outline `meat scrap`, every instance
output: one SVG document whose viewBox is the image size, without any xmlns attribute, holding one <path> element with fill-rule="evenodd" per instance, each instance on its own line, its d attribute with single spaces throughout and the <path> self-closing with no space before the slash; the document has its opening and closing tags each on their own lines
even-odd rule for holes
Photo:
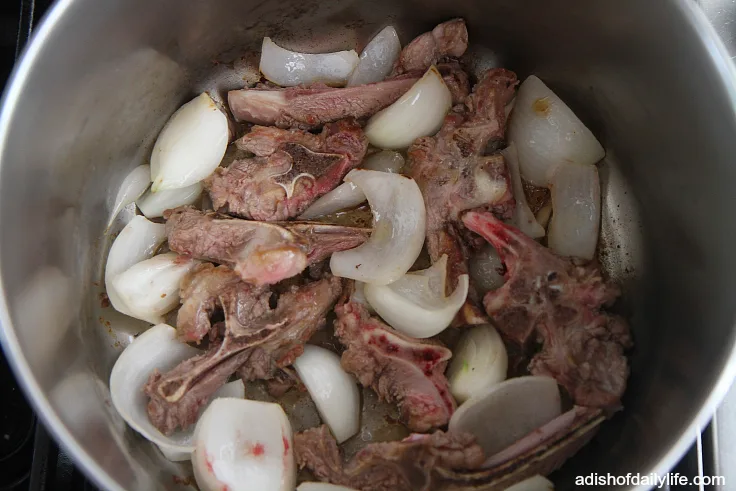
<svg viewBox="0 0 736 491">
<path fill-rule="evenodd" d="M 228 92 L 229 106 L 236 120 L 249 122 L 261 125 L 308 130 L 318 128 L 324 124 L 346 118 L 366 119 L 393 103 L 411 88 L 421 77 L 429 66 L 424 69 L 408 73 L 376 83 L 344 88 L 335 88 L 320 84 L 303 87 L 279 88 L 258 88 L 235 90 Z M 457 64 L 450 63 L 437 66 L 452 94 L 454 103 L 462 103 L 468 93 L 468 85 L 467 76 Z"/>
<path fill-rule="evenodd" d="M 198 343 L 209 333 L 212 326 L 210 320 L 216 310 L 223 309 L 225 305 L 238 305 L 243 307 L 237 313 L 246 313 L 254 318 L 258 318 L 269 309 L 270 290 L 263 286 L 256 286 L 244 282 L 233 270 L 226 266 L 215 266 L 210 263 L 203 263 L 194 268 L 181 282 L 180 299 L 182 305 L 177 314 L 177 336 L 183 342 L 191 342 Z M 248 319 L 241 319 L 240 324 L 246 324 Z"/>
<path fill-rule="evenodd" d="M 237 371 L 243 380 L 269 379 L 274 377 L 280 369 L 289 365 L 303 352 L 303 345 L 325 321 L 326 314 L 343 291 L 341 280 L 334 276 L 299 287 L 294 287 L 279 297 L 276 307 L 250 311 L 247 304 L 228 301 L 223 305 L 225 317 L 225 337 L 205 353 L 186 360 L 164 374 L 154 370 L 144 390 L 149 398 L 147 410 L 151 423 L 164 434 L 169 434 L 178 428 L 186 428 L 196 421 L 199 411 L 211 395 Z"/>
<path fill-rule="evenodd" d="M 427 491 L 435 488 L 437 473 L 443 470 L 470 470 L 478 468 L 484 461 L 483 451 L 471 435 L 462 433 L 446 433 L 439 431 L 432 434 L 414 434 L 401 441 L 369 444 L 360 451 L 344 466 L 336 442 L 325 425 L 294 434 L 295 459 L 300 468 L 307 468 L 320 480 L 364 491 Z"/>
<path fill-rule="evenodd" d="M 299 215 L 317 198 L 335 188 L 349 171 L 361 162 L 367 150 L 368 140 L 355 120 L 347 119 L 326 125 L 319 136 L 299 131 L 286 131 L 275 128 L 256 127 L 237 142 L 237 146 L 256 153 L 256 158 L 233 161 L 228 168 L 218 168 L 204 183 L 216 210 L 251 219 L 268 221 L 285 220 Z"/>
<path fill-rule="evenodd" d="M 506 267 L 506 282 L 501 288 L 487 293 L 484 299 L 485 309 L 506 339 L 528 350 L 534 341 L 540 340 L 543 348 L 531 360 L 529 367 L 530 373 L 554 377 L 570 394 L 577 405 L 609 409 L 618 409 L 630 370 L 623 350 L 632 346 L 628 325 L 622 318 L 601 312 L 600 309 L 613 303 L 620 294 L 619 288 L 604 281 L 598 268 L 591 264 L 581 266 L 568 259 L 559 257 L 518 230 L 503 223 L 490 213 L 467 212 L 462 220 L 469 229 L 481 235 L 495 247 Z"/>
<path fill-rule="evenodd" d="M 334 252 L 354 248 L 367 240 L 369 233 L 368 229 L 307 222 L 270 223 L 243 220 L 200 211 L 192 207 L 181 207 L 166 212 L 166 229 L 170 249 L 177 253 L 230 266 L 244 281 L 257 285 L 272 284 L 300 273 L 309 265 L 322 261 Z"/>
<path fill-rule="evenodd" d="M 394 75 L 414 71 L 424 71 L 441 59 L 447 57 L 458 58 L 464 54 L 468 46 L 468 33 L 464 19 L 454 19 L 437 25 L 432 31 L 423 33 L 408 44 L 402 51 L 393 70 Z"/>
<path fill-rule="evenodd" d="M 355 375 L 363 386 L 372 388 L 381 399 L 398 404 L 402 422 L 412 431 L 423 432 L 446 425 L 457 405 L 450 394 L 444 372 L 452 351 L 433 341 L 413 339 L 400 333 L 369 314 L 364 305 L 351 301 L 347 301 L 335 309 L 336 314 L 335 333 L 338 339 L 347 349 L 342 355 L 341 364 L 346 371 Z"/>
<path fill-rule="evenodd" d="M 466 210 L 481 207 L 491 208 L 502 216 L 509 217 L 515 206 L 507 167 L 501 154 L 482 156 L 489 141 L 504 139 L 506 125 L 505 106 L 514 98 L 514 89 L 518 82 L 514 73 L 504 69 L 491 69 L 483 74 L 465 103 L 465 107 L 454 111 L 447 116 L 440 132 L 436 136 L 417 139 L 409 149 L 407 172 L 418 184 L 424 197 L 427 214 L 427 248 L 433 263 L 446 253 L 448 257 L 448 294 L 456 288 L 458 276 L 467 273 L 468 242 L 464 237 L 459 214 Z M 484 315 L 469 302 L 459 315 L 462 323 L 473 324 L 485 322 Z"/>
</svg>

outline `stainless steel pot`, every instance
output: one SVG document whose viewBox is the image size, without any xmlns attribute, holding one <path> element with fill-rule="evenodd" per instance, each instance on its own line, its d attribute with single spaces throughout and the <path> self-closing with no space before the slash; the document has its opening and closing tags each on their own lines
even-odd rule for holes
<svg viewBox="0 0 736 491">
<path fill-rule="evenodd" d="M 555 0 L 452 0 L 361 0 L 193 0 L 186 2 L 171 0 L 60 0 L 38 31 L 7 91 L 0 121 L 0 305 L 3 345 L 38 412 L 57 437 L 98 484 L 107 489 L 172 488 L 172 473 L 184 477 L 187 471 L 168 463 L 122 423 L 110 404 L 106 381 L 115 358 L 132 334 L 143 328 L 100 305 L 100 281 L 109 237 L 104 230 L 115 192 L 126 172 L 147 159 L 156 135 L 176 106 L 201 89 L 234 89 L 253 77 L 257 57 L 243 56 L 267 34 L 291 47 L 318 50 L 344 48 L 363 43 L 385 23 L 396 25 L 404 42 L 442 20 L 460 15 L 469 21 L 473 65 L 478 69 L 500 63 L 523 74 L 537 73 L 574 107 L 605 143 L 608 155 L 602 167 L 604 195 L 603 266 L 626 290 L 623 312 L 631 317 L 637 344 L 624 411 L 604 426 L 596 440 L 568 464 L 557 482 L 563 487 L 575 475 L 591 473 L 664 472 L 679 458 L 726 390 L 736 370 L 733 323 L 736 310 L 736 191 L 736 90 L 732 64 L 702 15 L 683 0 Z"/>
</svg>

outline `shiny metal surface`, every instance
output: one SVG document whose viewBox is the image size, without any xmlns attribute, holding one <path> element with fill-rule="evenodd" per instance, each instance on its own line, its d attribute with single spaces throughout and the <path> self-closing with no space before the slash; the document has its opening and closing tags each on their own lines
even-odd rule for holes
<svg viewBox="0 0 736 491">
<path fill-rule="evenodd" d="M 736 97 L 732 65 L 703 15 L 684 0 L 492 1 L 388 0 L 212 1 L 60 0 L 38 31 L 6 94 L 0 121 L 0 315 L 3 346 L 40 414 L 58 438 L 102 488 L 110 489 L 172 489 L 172 473 L 187 478 L 187 468 L 170 465 L 122 423 L 110 405 L 106 382 L 116 355 L 141 326 L 100 307 L 100 280 L 108 241 L 102 233 L 116 189 L 127 171 L 146 160 L 158 131 L 176 107 L 199 90 L 236 88 L 253 77 L 256 58 L 248 54 L 266 34 L 292 48 L 339 49 L 363 43 L 385 23 L 395 24 L 404 42 L 442 20 L 461 15 L 469 21 L 473 65 L 480 68 L 500 62 L 524 75 L 534 72 L 546 81 L 583 116 L 608 149 L 602 172 L 604 183 L 603 265 L 627 289 L 622 311 L 631 317 L 637 343 L 624 410 L 605 426 L 595 441 L 567 465 L 556 482 L 563 490 L 575 474 L 666 472 L 684 452 L 725 393 L 735 370 L 733 325 L 736 312 L 736 223 L 733 219 L 736 142 Z"/>
<path fill-rule="evenodd" d="M 726 491 L 732 488 L 736 482 L 736 468 L 733 464 L 736 460 L 736 384 L 734 384 L 729 391 L 713 418 L 710 431 L 711 439 L 710 444 L 705 453 L 712 456 L 713 474 L 725 477 L 725 485 L 720 485 L 715 488 L 721 491 Z M 736 0 L 699 0 L 699 3 L 708 19 L 725 45 L 732 60 L 736 57 Z"/>
</svg>

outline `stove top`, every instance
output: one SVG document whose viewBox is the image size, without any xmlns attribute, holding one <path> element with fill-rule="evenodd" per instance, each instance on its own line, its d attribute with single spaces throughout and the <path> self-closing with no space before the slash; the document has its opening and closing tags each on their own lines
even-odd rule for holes
<svg viewBox="0 0 736 491">
<path fill-rule="evenodd" d="M 10 369 L 0 349 L 0 399 L 4 402 L 0 407 L 0 491 L 98 491 L 75 466 L 71 458 L 59 448 L 33 413 Z M 723 475 L 735 472 L 731 464 L 736 458 L 736 442 L 729 438 L 736 430 L 736 385 L 713 420 L 701 434 L 693 435 L 694 445 L 673 471 L 688 477 L 691 483 L 694 476 Z M 19 54 L 27 42 L 34 27 L 53 0 L 17 0 L 0 2 L 0 87 L 3 87 Z M 692 0 L 701 5 L 732 53 L 736 56 L 736 32 L 729 25 L 736 16 L 736 0 Z M 664 487 L 672 491 L 717 489 L 692 485 Z M 733 484 L 728 488 L 722 486 L 718 489 L 736 489 Z"/>
</svg>

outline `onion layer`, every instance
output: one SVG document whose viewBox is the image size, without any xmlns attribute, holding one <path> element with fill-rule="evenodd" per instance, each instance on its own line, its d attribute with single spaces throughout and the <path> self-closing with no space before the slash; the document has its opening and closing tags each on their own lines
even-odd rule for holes
<svg viewBox="0 0 736 491">
<path fill-rule="evenodd" d="M 452 104 L 452 96 L 437 68 L 433 65 L 418 82 L 414 84 L 406 93 L 395 102 L 370 118 L 366 127 L 365 132 L 371 144 L 379 148 L 392 149 L 404 149 L 410 146 L 415 139 L 426 136 L 434 135 L 441 127 L 445 117 Z"/>
<path fill-rule="evenodd" d="M 478 289 L 478 293 L 483 295 L 489 291 L 499 288 L 505 283 L 504 275 L 499 272 L 504 270 L 504 266 L 496 250 L 491 244 L 487 244 L 477 252 L 473 253 L 469 260 L 469 273 L 474 285 Z"/>
<path fill-rule="evenodd" d="M 359 247 L 350 250 L 333 253 L 330 262 L 331 271 L 334 275 L 353 279 L 367 283 L 385 285 L 397 280 L 409 270 L 421 252 L 425 237 L 426 212 L 423 198 L 418 186 L 414 180 L 401 175 L 367 170 L 354 169 L 344 179 L 358 186 L 366 195 L 373 214 L 373 231 L 369 240 Z"/>
<path fill-rule="evenodd" d="M 321 83 L 334 86 L 343 86 L 359 62 L 359 57 L 354 50 L 320 54 L 308 54 L 291 51 L 277 45 L 268 37 L 264 37 L 262 45 L 260 64 L 260 71 L 271 82 L 286 87 L 304 84 Z"/>
<path fill-rule="evenodd" d="M 305 345 L 303 354 L 295 360 L 294 367 L 316 405 L 322 419 L 330 428 L 338 443 L 343 442 L 357 433 L 359 429 L 360 399 L 357 383 L 353 377 L 343 370 L 339 356 L 326 349 L 310 345 Z"/>
<path fill-rule="evenodd" d="M 203 188 L 201 182 L 196 183 L 186 187 L 155 192 L 149 191 L 137 201 L 137 206 L 147 218 L 151 218 L 162 217 L 164 212 L 168 209 L 173 209 L 177 207 L 194 204 L 201 195 Z"/>
<path fill-rule="evenodd" d="M 169 312 L 179 304 L 179 287 L 182 279 L 199 261 L 171 252 L 156 256 L 138 263 L 112 279 L 113 286 L 122 301 L 129 310 L 129 315 L 154 324 L 163 322 L 163 315 Z"/>
<path fill-rule="evenodd" d="M 400 54 L 401 50 L 401 44 L 397 33 L 393 26 L 387 26 L 382 30 L 370 41 L 361 54 L 359 63 L 348 79 L 347 86 L 352 86 L 361 85 L 378 82 L 383 80 L 388 76 Z"/>
<path fill-rule="evenodd" d="M 365 195 L 361 189 L 353 183 L 346 182 L 321 197 L 310 206 L 299 218 L 303 220 L 308 220 L 317 217 L 326 215 L 357 206 L 366 200 Z M 393 173 L 399 173 L 404 164 L 404 159 L 402 155 L 396 152 L 386 150 L 374 154 L 368 157 L 360 167 L 364 169 Z"/>
<path fill-rule="evenodd" d="M 508 363 L 506 348 L 499 334 L 492 326 L 486 324 L 466 328 L 453 354 L 447 374 L 451 392 L 457 401 L 461 403 L 483 392 L 506 379 Z"/>
<path fill-rule="evenodd" d="M 507 380 L 491 387 L 483 393 L 473 397 L 461 405 L 452 416 L 449 423 L 449 430 L 455 432 L 467 432 L 473 434 L 487 456 L 493 455 L 509 446 L 532 431 L 544 425 L 561 414 L 561 405 L 560 396 L 556 381 L 552 377 L 536 376 L 525 376 Z"/>
<path fill-rule="evenodd" d="M 135 201 L 144 193 L 151 183 L 150 174 L 150 165 L 140 165 L 132 170 L 124 179 L 118 191 L 111 215 L 108 224 L 108 229 L 113 221 L 124 207 Z"/>
<path fill-rule="evenodd" d="M 115 408 L 128 425 L 148 440 L 157 445 L 168 459 L 174 461 L 188 460 L 194 448 L 192 441 L 193 429 L 178 431 L 169 436 L 162 435 L 150 422 L 147 412 L 148 399 L 143 389 L 154 369 L 164 372 L 173 368 L 181 362 L 203 352 L 178 341 L 175 328 L 165 324 L 159 324 L 149 329 L 137 337 L 121 354 L 113 367 L 110 378 L 110 390 L 112 402 Z M 218 390 L 212 397 L 244 397 L 244 387 L 242 381 L 236 381 L 227 384 Z"/>
<path fill-rule="evenodd" d="M 151 175 L 153 192 L 190 186 L 206 178 L 218 167 L 225 153 L 229 136 L 228 119 L 207 93 L 202 93 L 196 98 L 185 104 L 173 114 L 159 135 L 151 157 Z"/>
<path fill-rule="evenodd" d="M 192 464 L 196 481 L 201 491 L 221 491 L 225 489 L 232 491 L 293 491 L 296 483 L 296 468 L 292 449 L 293 443 L 291 426 L 282 408 L 277 404 L 241 399 L 221 398 L 214 401 L 199 420 L 194 434 L 195 450 L 192 454 Z"/>
<path fill-rule="evenodd" d="M 501 152 L 505 159 L 511 176 L 513 193 L 516 203 L 512 220 L 512 224 L 519 228 L 523 233 L 532 238 L 539 238 L 545 236 L 545 230 L 536 220 L 535 216 L 528 205 L 521 178 L 517 152 L 515 145 L 513 143 Z"/>
<path fill-rule="evenodd" d="M 536 186 L 547 187 L 556 166 L 569 163 L 586 164 L 594 164 L 605 156 L 604 149 L 590 131 L 564 102 L 538 78 L 532 75 L 520 85 L 509 126 L 509 140 L 516 144 L 522 176 Z"/>
<path fill-rule="evenodd" d="M 165 225 L 151 222 L 142 216 L 135 216 L 119 234 L 113 243 L 108 254 L 105 272 L 105 282 L 106 292 L 113 308 L 126 315 L 133 316 L 129 309 L 121 299 L 113 284 L 113 278 L 138 263 L 153 256 L 156 250 L 166 239 Z"/>
<path fill-rule="evenodd" d="M 386 322 L 399 331 L 416 338 L 426 338 L 436 335 L 448 327 L 464 303 L 468 293 L 469 281 L 468 275 L 461 275 L 458 279 L 458 284 L 455 290 L 449 297 L 445 296 L 445 285 L 447 265 L 447 256 L 443 255 L 434 265 L 427 269 L 408 273 L 389 285 L 365 285 L 364 294 L 369 303 Z"/>
<path fill-rule="evenodd" d="M 594 256 L 599 233 L 601 212 L 600 207 L 600 183 L 597 168 L 593 165 L 570 164 L 558 167 L 552 179 L 551 192 L 553 213 L 549 225 L 548 246 L 558 254 L 591 260 Z"/>
</svg>

